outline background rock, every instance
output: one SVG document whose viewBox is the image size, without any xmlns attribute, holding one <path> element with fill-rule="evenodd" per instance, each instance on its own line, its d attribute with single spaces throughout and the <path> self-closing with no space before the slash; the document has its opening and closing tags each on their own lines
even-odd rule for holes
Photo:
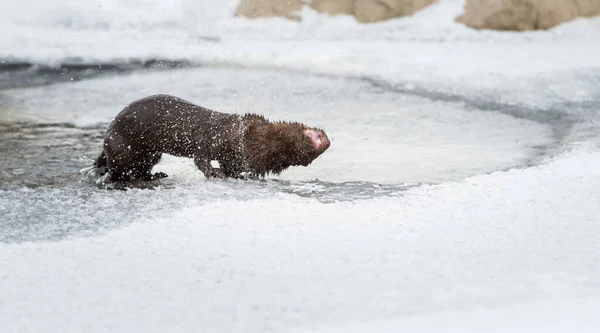
<svg viewBox="0 0 600 333">
<path fill-rule="evenodd" d="M 456 19 L 457 21 L 475 29 L 511 30 L 520 31 L 544 29 L 548 29 L 560 24 L 574 19 L 578 17 L 588 17 L 600 15 L 600 0 L 466 0 L 465 9 L 465 13 Z"/>
<path fill-rule="evenodd" d="M 319 12 L 331 15 L 346 14 L 353 15 L 360 23 L 371 23 L 414 14 L 416 12 L 436 2 L 438 0 L 312 0 L 309 4 L 310 7 Z M 292 19 L 300 19 L 292 13 L 301 9 L 303 5 L 303 0 L 242 0 L 236 11 L 236 15 L 246 16 L 252 18 L 274 16 L 280 16 Z"/>
<path fill-rule="evenodd" d="M 301 0 L 242 0 L 236 9 L 235 16 L 244 16 L 249 18 L 270 17 L 278 16 L 294 20 L 299 20 L 300 18 L 295 13 L 301 10 L 305 2 Z"/>
<path fill-rule="evenodd" d="M 311 0 L 310 7 L 319 12 L 331 15 L 346 14 L 352 15 L 354 11 L 354 6 L 355 0 Z"/>
<path fill-rule="evenodd" d="M 368 23 L 386 20 L 398 17 L 408 16 L 438 1 L 436 0 L 355 0 L 353 13 L 357 20 L 362 23 Z"/>
</svg>

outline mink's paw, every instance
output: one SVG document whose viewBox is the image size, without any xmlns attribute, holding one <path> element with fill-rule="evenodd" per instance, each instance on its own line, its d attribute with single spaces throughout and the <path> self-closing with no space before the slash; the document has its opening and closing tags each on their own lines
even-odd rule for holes
<svg viewBox="0 0 600 333">
<path fill-rule="evenodd" d="M 227 177 L 222 169 L 217 168 L 213 168 L 205 173 L 205 175 L 208 179 L 215 178 L 219 179 L 223 179 L 227 178 Z"/>
<path fill-rule="evenodd" d="M 148 173 L 139 178 L 140 179 L 144 181 L 152 181 L 161 179 L 169 177 L 168 176 L 168 175 L 162 172 L 158 172 L 153 174 Z"/>
<path fill-rule="evenodd" d="M 236 179 L 247 180 L 255 180 L 259 178 L 254 174 L 255 173 L 250 172 L 241 172 L 235 177 Z"/>
<path fill-rule="evenodd" d="M 155 172 L 151 177 L 152 180 L 156 180 L 166 178 L 169 176 L 165 173 L 161 172 Z"/>
</svg>

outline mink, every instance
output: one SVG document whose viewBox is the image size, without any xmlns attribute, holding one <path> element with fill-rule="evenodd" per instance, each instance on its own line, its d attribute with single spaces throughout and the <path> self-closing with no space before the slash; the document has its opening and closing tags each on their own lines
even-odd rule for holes
<svg viewBox="0 0 600 333">
<path fill-rule="evenodd" d="M 99 171 L 105 181 L 145 181 L 169 177 L 162 172 L 151 174 L 152 168 L 159 162 L 163 153 L 180 157 L 192 158 L 196 167 L 208 178 L 231 178 L 254 179 L 263 178 L 270 174 L 278 174 L 292 166 L 308 166 L 331 146 L 327 135 L 322 129 L 305 125 L 299 122 L 281 121 L 270 121 L 260 114 L 248 113 L 242 115 L 219 112 L 206 108 L 172 95 L 159 94 L 142 98 L 127 105 L 111 122 L 104 135 L 103 150 L 92 167 Z M 214 161 L 218 162 L 217 166 L 213 165 Z"/>
</svg>

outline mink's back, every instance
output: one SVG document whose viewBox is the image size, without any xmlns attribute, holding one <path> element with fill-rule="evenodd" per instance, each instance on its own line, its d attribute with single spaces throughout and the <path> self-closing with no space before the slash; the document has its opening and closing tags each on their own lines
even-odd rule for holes
<svg viewBox="0 0 600 333">
<path fill-rule="evenodd" d="M 214 135 L 224 123 L 229 123 L 238 116 L 211 110 L 174 96 L 162 94 L 142 98 L 131 103 L 122 110 L 115 118 L 107 130 L 106 138 L 117 135 L 132 146 L 158 152 L 163 152 L 177 156 L 191 156 L 202 140 L 207 139 Z"/>
</svg>

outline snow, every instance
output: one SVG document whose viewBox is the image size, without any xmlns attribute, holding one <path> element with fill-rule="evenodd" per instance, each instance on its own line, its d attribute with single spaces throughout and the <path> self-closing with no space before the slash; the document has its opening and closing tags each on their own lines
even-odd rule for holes
<svg viewBox="0 0 600 333">
<path fill-rule="evenodd" d="M 600 323 L 595 310 L 600 304 L 600 300 L 596 298 L 583 298 L 575 301 L 557 302 L 549 302 L 490 309 L 470 311 L 449 311 L 432 315 L 418 315 L 404 319 L 373 322 L 350 327 L 318 329 L 311 332 L 326 333 L 342 332 L 347 333 L 376 331 L 381 333 L 396 332 L 401 329 L 408 329 L 412 332 L 439 332 L 442 326 L 444 332 L 476 333 L 483 332 L 495 333 L 500 332 L 513 332 L 517 333 L 524 332 L 595 332 L 596 328 Z"/>
<path fill-rule="evenodd" d="M 302 23 L 277 19 L 248 20 L 230 17 L 237 1 L 104 0 L 93 3 L 70 0 L 24 3 L 12 0 L 0 5 L 0 59 L 48 65 L 75 62 L 114 62 L 141 59 L 184 59 L 207 67 L 166 72 L 150 72 L 43 87 L 0 91 L 0 100 L 16 108 L 2 114 L 12 120 L 64 121 L 82 127 L 108 121 L 129 100 L 162 90 L 229 112 L 263 111 L 276 118 L 293 118 L 324 125 L 332 139 L 332 148 L 311 167 L 286 173 L 280 183 L 205 182 L 189 163 L 168 157 L 158 168 L 172 174 L 165 186 L 150 190 L 110 191 L 77 187 L 0 190 L 3 242 L 0 246 L 0 319 L 4 330 L 20 332 L 201 332 L 333 332 L 410 331 L 511 332 L 591 332 L 600 324 L 593 310 L 600 305 L 600 227 L 600 174 L 599 115 L 600 19 L 580 19 L 543 32 L 513 33 L 471 30 L 452 21 L 462 11 L 462 0 L 443 0 L 411 17 L 364 26 L 347 17 L 329 17 L 304 9 Z M 536 146 L 558 145 L 533 166 L 512 168 L 535 154 Z M 375 190 L 354 196 L 365 182 Z"/>
<path fill-rule="evenodd" d="M 89 238 L 78 238 L 56 242 L 31 242 L 3 245 L 0 255 L 0 278 L 4 287 L 0 319 L 16 331 L 37 331 L 51 327 L 61 331 L 165 331 L 279 331 L 297 327 L 307 329 L 340 323 L 352 326 L 365 321 L 445 310 L 491 307 L 514 302 L 553 301 L 598 295 L 599 253 L 596 217 L 600 214 L 596 192 L 600 183 L 600 153 L 583 148 L 540 167 L 472 177 L 464 182 L 425 186 L 407 191 L 401 196 L 332 204 L 281 194 L 245 201 L 223 199 L 207 202 L 192 195 L 180 196 L 181 208 L 159 218 L 143 212 L 128 226 Z M 100 207 L 111 204 L 109 198 L 99 201 Z M 593 327 L 593 320 L 583 327 Z"/>
<path fill-rule="evenodd" d="M 105 63 L 154 59 L 186 60 L 210 66 L 235 65 L 257 68 L 279 68 L 316 74 L 344 76 L 367 76 L 403 85 L 407 83 L 433 88 L 451 93 L 467 89 L 474 93 L 493 95 L 503 101 L 527 101 L 534 105 L 551 104 L 573 99 L 580 101 L 590 100 L 590 84 L 580 85 L 581 77 L 599 65 L 600 47 L 596 36 L 600 33 L 600 19 L 580 19 L 546 32 L 513 33 L 471 30 L 453 21 L 462 11 L 462 0 L 443 0 L 411 17 L 364 26 L 347 16 L 329 17 L 304 8 L 302 23 L 292 22 L 279 18 L 251 20 L 231 16 L 238 1 L 176 1 L 168 2 L 153 0 L 100 1 L 97 7 L 72 0 L 61 0 L 60 4 L 38 1 L 39 9 L 31 13 L 23 11 L 19 2 L 13 0 L 0 9 L 0 31 L 13 37 L 0 40 L 0 59 L 18 59 L 51 66 L 63 63 Z M 537 92 L 541 84 L 549 91 L 541 95 Z"/>
</svg>

